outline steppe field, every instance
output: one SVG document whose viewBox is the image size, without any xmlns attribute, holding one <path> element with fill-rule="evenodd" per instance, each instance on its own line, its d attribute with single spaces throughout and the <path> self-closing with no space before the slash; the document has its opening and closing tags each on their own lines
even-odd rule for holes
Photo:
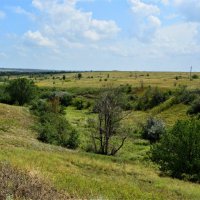
<svg viewBox="0 0 200 200">
<path fill-rule="evenodd" d="M 149 152 L 151 145 L 148 141 L 141 138 L 139 131 L 140 124 L 145 122 L 148 117 L 152 116 L 163 121 L 168 132 L 177 120 L 185 120 L 191 117 L 186 113 L 191 104 L 180 103 L 172 103 L 172 99 L 177 97 L 172 94 L 167 100 L 152 108 L 144 110 L 128 109 L 129 114 L 123 119 L 123 123 L 132 129 L 124 145 L 116 155 L 112 156 L 101 155 L 90 152 L 87 147 L 90 140 L 90 131 L 87 125 L 89 118 L 96 118 L 97 114 L 91 111 L 91 106 L 97 97 L 102 88 L 128 87 L 130 90 L 128 96 L 142 96 L 148 88 L 157 88 L 163 92 L 171 91 L 172 93 L 182 87 L 186 88 L 190 91 L 200 89 L 200 73 L 192 72 L 197 76 L 190 81 L 190 74 L 185 72 L 130 72 L 110 71 L 106 72 L 81 72 L 81 77 L 77 79 L 77 73 L 33 74 L 24 74 L 5 76 L 1 76 L 0 85 L 2 87 L 11 81 L 17 78 L 25 78 L 34 81 L 35 85 L 43 92 L 67 92 L 71 94 L 76 98 L 82 99 L 84 104 L 89 101 L 89 106 L 78 109 L 72 104 L 64 108 L 65 112 L 64 115 L 66 119 L 79 134 L 80 143 L 78 148 L 74 150 L 51 144 L 44 143 L 38 140 L 38 132 L 36 126 L 38 122 L 38 116 L 35 116 L 30 110 L 30 105 L 9 105 L 5 103 L 0 103 L 0 187 L 0 199 L 4 199 L 6 193 L 8 199 L 19 199 L 21 193 L 30 194 L 28 198 L 21 199 L 35 199 L 36 193 L 32 194 L 30 193 L 37 190 L 37 184 L 43 192 L 43 196 L 37 197 L 37 199 L 128 199 L 132 200 L 159 199 L 173 200 L 177 199 L 184 200 L 200 200 L 200 184 L 169 177 L 161 172 L 158 165 L 152 162 L 149 158 Z M 14 195 L 13 188 L 20 191 L 19 197 Z M 129 103 L 135 105 L 133 99 Z"/>
</svg>

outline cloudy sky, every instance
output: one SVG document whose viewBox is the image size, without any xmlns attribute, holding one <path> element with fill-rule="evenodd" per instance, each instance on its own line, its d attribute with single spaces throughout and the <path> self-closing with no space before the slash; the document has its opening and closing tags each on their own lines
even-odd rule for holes
<svg viewBox="0 0 200 200">
<path fill-rule="evenodd" d="M 196 71 L 200 71 L 200 0 L 0 0 L 0 67 L 31 68 L 53 69 L 76 70 L 139 70 L 162 71 L 188 71 L 191 64 Z"/>
</svg>

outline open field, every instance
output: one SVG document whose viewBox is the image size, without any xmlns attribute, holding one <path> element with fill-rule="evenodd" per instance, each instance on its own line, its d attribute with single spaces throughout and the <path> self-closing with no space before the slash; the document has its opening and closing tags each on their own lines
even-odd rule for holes
<svg viewBox="0 0 200 200">
<path fill-rule="evenodd" d="M 129 84 L 135 87 L 140 87 L 142 84 L 145 88 L 151 85 L 153 87 L 170 88 L 174 88 L 179 85 L 186 85 L 190 88 L 197 88 L 200 84 L 200 79 L 190 81 L 188 77 L 190 75 L 187 73 L 179 73 L 171 72 L 173 73 L 169 73 L 143 72 L 91 72 L 89 73 L 83 73 L 83 78 L 80 79 L 82 80 L 78 80 L 74 78 L 75 74 L 66 74 L 66 79 L 65 81 L 61 81 L 58 79 L 53 79 L 55 80 L 50 79 L 42 80 L 37 82 L 38 86 L 50 87 L 55 86 L 53 87 L 68 88 L 72 88 L 76 87 L 81 88 L 86 87 L 91 88 L 89 87 L 96 88 L 103 87 L 108 84 L 115 85 L 113 86 L 118 86 L 124 84 Z M 175 79 L 176 76 L 180 78 L 177 80 Z M 62 74 L 61 76 L 55 76 L 62 78 Z M 108 75 L 109 73 L 109 77 L 108 79 Z M 194 73 L 197 74 L 199 73 Z M 55 84 L 52 83 L 54 82 Z"/>
<path fill-rule="evenodd" d="M 90 134 L 87 127 L 87 122 L 88 118 L 95 118 L 97 114 L 91 113 L 90 109 L 86 109 L 78 110 L 72 105 L 65 108 L 66 113 L 65 116 L 70 123 L 79 133 L 81 142 L 78 150 L 72 150 L 40 142 L 36 139 L 38 134 L 35 128 L 38 119 L 32 115 L 27 107 L 23 107 L 0 104 L 0 162 L 8 162 L 13 166 L 28 173 L 32 176 L 36 177 L 53 186 L 64 193 L 69 197 L 73 199 L 160 199 L 186 199 L 196 200 L 200 199 L 200 185 L 167 177 L 161 174 L 157 166 L 150 162 L 147 155 L 150 148 L 149 142 L 142 140 L 137 131 L 139 124 L 143 122 L 151 115 L 164 121 L 168 131 L 178 119 L 188 119 L 189 117 L 186 113 L 189 106 L 181 103 L 170 105 L 170 99 L 153 108 L 146 111 L 136 111 L 132 110 L 129 114 L 123 121 L 123 123 L 130 126 L 133 131 L 122 149 L 114 157 L 110 156 L 104 156 L 86 152 L 88 141 Z M 154 87 L 155 86 L 160 88 L 164 91 L 167 89 L 175 89 L 180 85 L 186 85 L 190 89 L 198 89 L 200 85 L 200 78 L 190 81 L 188 78 L 188 73 L 177 73 L 131 72 L 89 72 L 87 73 L 82 73 L 83 77 L 79 80 L 75 78 L 76 74 L 70 73 L 65 73 L 66 79 L 62 80 L 64 74 L 48 75 L 42 76 L 34 75 L 34 77 L 24 76 L 34 80 L 39 87 L 44 88 L 56 88 L 71 92 L 90 99 L 90 96 L 85 97 L 84 92 L 97 89 L 111 85 L 116 86 L 130 84 L 134 88 Z M 10 79 L 16 78 L 16 76 L 11 76 Z M 200 75 L 200 73 L 194 73 Z"/>
<path fill-rule="evenodd" d="M 36 75 L 33 75 L 33 80 L 35 80 L 37 85 L 41 87 L 54 87 L 71 89 L 72 88 L 100 88 L 105 86 L 109 84 L 111 85 L 118 86 L 124 84 L 129 84 L 135 87 L 148 87 L 148 86 L 164 88 L 175 88 L 180 85 L 186 85 L 192 89 L 200 87 L 200 78 L 190 81 L 189 77 L 189 73 L 185 72 L 123 72 L 113 71 L 111 72 L 86 72 L 82 73 L 83 77 L 79 80 L 75 78 L 76 74 L 74 73 L 69 73 L 50 75 L 44 75 L 40 76 Z M 193 72 L 193 74 L 200 76 L 200 72 Z M 64 74 L 66 78 L 63 82 L 62 78 Z M 18 75 L 21 77 L 25 76 L 26 77 L 31 77 L 26 75 Z"/>
</svg>

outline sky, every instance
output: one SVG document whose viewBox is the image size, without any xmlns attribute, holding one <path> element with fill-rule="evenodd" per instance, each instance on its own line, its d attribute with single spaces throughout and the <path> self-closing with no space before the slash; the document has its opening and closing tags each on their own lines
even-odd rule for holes
<svg viewBox="0 0 200 200">
<path fill-rule="evenodd" d="M 200 71 L 200 0 L 0 0 L 0 67 L 21 68 L 49 69 L 66 70 L 111 70 L 134 71 L 189 71 L 191 65 L 195 71 Z"/>
</svg>

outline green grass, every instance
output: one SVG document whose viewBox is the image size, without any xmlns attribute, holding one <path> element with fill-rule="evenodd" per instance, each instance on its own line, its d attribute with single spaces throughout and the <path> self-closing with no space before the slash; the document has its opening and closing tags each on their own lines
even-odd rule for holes
<svg viewBox="0 0 200 200">
<path fill-rule="evenodd" d="M 36 140 L 36 133 L 31 128 L 33 120 L 27 109 L 14 106 L 9 106 L 0 104 L 0 120 L 4 119 L 4 123 L 9 127 L 7 130 L 0 131 L 0 160 L 9 161 L 12 165 L 36 175 L 51 182 L 56 187 L 63 190 L 70 195 L 76 196 L 78 198 L 87 198 L 132 199 L 200 199 L 200 186 L 195 184 L 165 177 L 159 177 L 159 172 L 156 167 L 147 161 L 143 160 L 145 153 L 149 146 L 141 140 L 129 141 L 122 151 L 115 157 L 109 157 L 76 151 L 67 150 L 63 148 L 49 145 L 41 143 Z M 69 108 L 68 114 L 73 115 L 72 121 L 78 118 L 85 119 L 84 115 L 87 115 L 87 111 L 78 111 L 77 117 L 74 113 L 76 112 L 73 108 Z M 126 151 L 130 151 L 128 156 Z M 84 125 L 82 119 L 80 122 Z M 12 115 L 12 120 L 9 119 Z"/>
<path fill-rule="evenodd" d="M 74 151 L 55 146 L 42 143 L 37 140 L 37 134 L 33 128 L 36 120 L 29 112 L 27 108 L 0 104 L 0 161 L 8 161 L 14 166 L 42 178 L 60 190 L 64 190 L 68 194 L 77 198 L 86 199 L 172 199 L 187 199 L 196 200 L 200 199 L 200 185 L 161 176 L 157 166 L 153 165 L 147 158 L 147 153 L 150 147 L 148 142 L 140 139 L 137 132 L 133 132 L 119 153 L 113 157 L 98 155 L 84 152 L 82 149 L 86 148 L 89 141 L 89 131 L 87 127 L 87 118 L 95 118 L 95 114 L 91 114 L 88 110 L 77 110 L 73 107 L 66 108 L 66 118 L 77 130 L 80 134 L 81 145 L 79 150 Z M 83 79 L 79 80 L 74 80 L 74 74 L 66 74 L 67 80 L 64 82 L 56 78 L 54 86 L 51 75 L 46 75 L 47 79 L 36 80 L 38 86 L 62 88 L 80 93 L 86 91 L 86 88 L 94 89 L 99 88 L 108 84 L 119 85 L 128 83 L 135 87 L 140 87 L 142 80 L 146 88 L 148 85 L 166 88 L 174 89 L 179 85 L 188 85 L 189 88 L 198 88 L 200 82 L 200 78 L 189 82 L 187 73 L 155 73 L 151 72 L 148 77 L 146 72 L 106 72 L 92 72 L 83 74 Z M 176 120 L 189 118 L 186 114 L 188 106 L 181 104 L 175 105 L 169 100 L 147 112 L 139 111 L 132 111 L 124 121 L 134 129 L 138 129 L 138 124 L 144 122 L 146 118 L 150 115 L 160 118 L 165 122 L 168 129 L 173 126 Z M 111 75 L 108 81 L 104 81 L 108 73 Z M 175 78 L 177 75 L 183 77 L 176 82 Z M 86 78 L 93 75 L 92 79 Z M 63 75 L 54 75 L 61 77 Z M 98 80 L 102 78 L 101 82 Z"/>
<path fill-rule="evenodd" d="M 135 87 L 140 87 L 142 82 L 143 83 L 144 87 L 148 87 L 150 85 L 152 86 L 156 86 L 162 88 L 175 88 L 179 86 L 177 85 L 186 85 L 190 88 L 198 88 L 198 87 L 200 83 L 200 79 L 195 79 L 191 82 L 188 77 L 188 73 L 169 72 L 163 73 L 165 72 L 148 72 L 149 76 L 147 76 L 147 72 L 86 72 L 88 73 L 83 73 L 83 78 L 79 80 L 74 79 L 75 74 L 69 73 L 71 74 L 66 74 L 67 79 L 68 80 L 64 81 L 58 79 L 52 80 L 49 76 L 49 79 L 40 80 L 36 83 L 40 86 L 56 87 L 65 88 L 100 88 L 110 84 L 117 86 L 122 85 L 129 84 Z M 106 81 L 103 80 L 106 79 L 108 74 L 111 76 Z M 174 79 L 176 76 L 180 76 L 179 80 Z M 61 79 L 62 75 L 62 74 L 60 75 L 55 75 Z M 93 78 L 88 78 L 89 76 L 93 76 Z M 52 84 L 54 80 L 55 84 Z M 102 79 L 102 81 L 98 80 Z"/>
<path fill-rule="evenodd" d="M 189 73 L 183 72 L 131 72 L 114 71 L 110 72 L 86 72 L 82 73 L 84 77 L 79 80 L 75 79 L 75 73 L 65 73 L 66 79 L 64 82 L 62 79 L 63 74 L 47 75 L 42 76 L 38 78 L 36 74 L 33 79 L 39 87 L 53 87 L 66 89 L 75 91 L 86 88 L 99 88 L 104 87 L 107 85 L 112 85 L 116 86 L 128 84 L 132 85 L 134 87 L 141 87 L 141 83 L 145 87 L 151 86 L 154 87 L 159 87 L 165 89 L 174 89 L 180 85 L 186 85 L 192 89 L 198 88 L 200 83 L 200 78 L 189 81 Z M 200 73 L 192 73 L 196 74 L 200 77 Z M 179 77 L 177 81 L 175 78 L 176 76 Z M 106 77 L 109 73 L 109 78 Z M 11 79 L 16 77 L 14 75 Z M 92 76 L 94 78 L 88 78 Z M 24 77 L 29 77 L 28 75 Z M 103 80 L 107 79 L 107 81 Z M 35 79 L 36 76 L 36 81 Z"/>
</svg>

